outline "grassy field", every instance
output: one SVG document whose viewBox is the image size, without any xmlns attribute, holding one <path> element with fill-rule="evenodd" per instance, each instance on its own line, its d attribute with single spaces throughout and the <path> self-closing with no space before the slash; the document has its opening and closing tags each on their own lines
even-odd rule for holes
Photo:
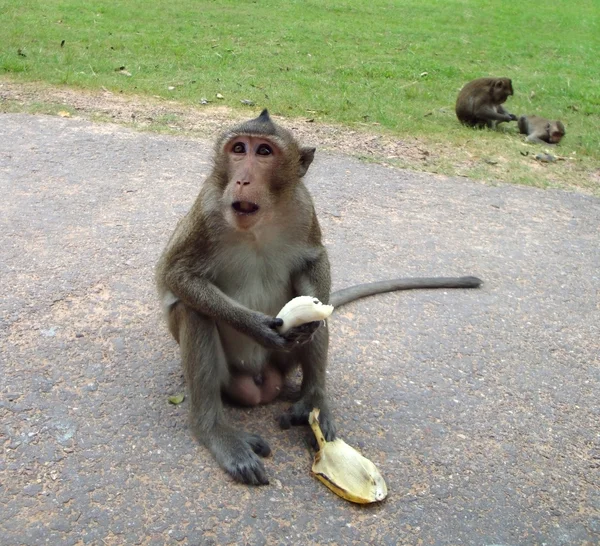
<svg viewBox="0 0 600 546">
<path fill-rule="evenodd" d="M 581 186 L 596 192 L 599 178 L 594 166 L 600 158 L 600 0 L 558 0 L 540 5 L 532 2 L 459 0 L 423 1 L 346 0 L 228 1 L 177 0 L 172 2 L 143 1 L 0 0 L 1 26 L 0 75 L 15 81 L 42 81 L 50 84 L 168 98 L 200 107 L 200 98 L 234 108 L 247 108 L 240 101 L 247 100 L 274 113 L 290 117 L 309 117 L 325 123 L 340 123 L 401 138 L 408 135 L 422 139 L 428 146 L 449 145 L 457 151 L 423 167 L 428 170 L 488 178 L 497 178 L 544 186 Z M 554 163 L 541 178 L 539 166 L 526 155 L 514 123 L 499 132 L 469 130 L 459 125 L 452 110 L 457 93 L 466 80 L 488 75 L 511 76 L 516 94 L 507 103 L 508 110 L 517 114 L 534 113 L 565 121 L 568 136 L 554 153 L 568 160 Z"/>
</svg>

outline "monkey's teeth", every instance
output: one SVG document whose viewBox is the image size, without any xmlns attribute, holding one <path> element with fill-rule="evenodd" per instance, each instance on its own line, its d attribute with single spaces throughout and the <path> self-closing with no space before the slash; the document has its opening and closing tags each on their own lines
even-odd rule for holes
<svg viewBox="0 0 600 546">
<path fill-rule="evenodd" d="M 278 330 L 283 333 L 296 326 L 306 323 L 325 319 L 329 317 L 333 311 L 333 306 L 323 304 L 316 298 L 309 296 L 299 296 L 291 300 L 282 308 L 277 317 L 283 319 L 283 324 Z"/>
<path fill-rule="evenodd" d="M 319 409 L 315 408 L 309 415 L 309 423 L 316 437 L 320 449 L 315 456 L 312 472 L 319 480 L 340 497 L 352 502 L 363 504 L 381 501 L 387 497 L 387 487 L 384 479 L 375 465 L 340 438 L 327 443 L 319 426 Z"/>
<path fill-rule="evenodd" d="M 247 214 L 251 214 L 256 212 L 259 210 L 259 206 L 255 203 L 244 201 L 236 201 L 232 204 L 232 208 L 238 213 Z"/>
</svg>

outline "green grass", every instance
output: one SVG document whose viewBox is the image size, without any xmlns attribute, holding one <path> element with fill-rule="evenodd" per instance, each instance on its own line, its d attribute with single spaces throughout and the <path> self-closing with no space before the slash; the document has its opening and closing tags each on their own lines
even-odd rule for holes
<svg viewBox="0 0 600 546">
<path fill-rule="evenodd" d="M 118 92 L 165 97 L 196 105 L 201 97 L 236 108 L 243 108 L 239 101 L 248 99 L 276 114 L 349 124 L 366 123 L 393 135 L 409 135 L 472 149 L 474 140 L 495 147 L 506 140 L 505 134 L 475 133 L 457 123 L 453 109 L 456 94 L 465 82 L 476 77 L 491 75 L 512 77 L 516 94 L 506 105 L 514 114 L 533 113 L 563 120 L 568 128 L 561 154 L 575 153 L 579 159 L 600 160 L 600 0 L 557 0 L 545 3 L 487 0 L 394 1 L 374 0 L 201 1 L 191 0 L 155 1 L 0 0 L 1 25 L 0 77 L 3 73 L 18 81 L 39 81 L 89 89 L 105 88 Z M 121 66 L 132 76 L 120 73 Z"/>
</svg>

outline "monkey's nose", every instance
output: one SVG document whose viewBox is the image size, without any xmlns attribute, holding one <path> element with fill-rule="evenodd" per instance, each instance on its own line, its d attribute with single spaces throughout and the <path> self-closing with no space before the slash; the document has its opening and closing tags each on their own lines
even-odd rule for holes
<svg viewBox="0 0 600 546">
<path fill-rule="evenodd" d="M 240 185 L 245 186 L 250 184 L 250 181 L 239 181 L 238 179 L 237 184 L 238 185 Z"/>
</svg>

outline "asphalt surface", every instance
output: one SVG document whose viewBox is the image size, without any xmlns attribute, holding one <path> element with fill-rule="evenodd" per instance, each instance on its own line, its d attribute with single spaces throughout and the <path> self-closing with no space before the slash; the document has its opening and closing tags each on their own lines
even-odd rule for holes
<svg viewBox="0 0 600 546">
<path fill-rule="evenodd" d="M 167 397 L 184 391 L 177 347 L 162 322 L 153 283 L 153 265 L 179 217 L 189 208 L 210 165 L 211 143 L 134 132 L 120 127 L 52 117 L 0 114 L 0 545 L 101 544 L 396 545 L 579 545 L 600 543 L 600 200 L 583 195 L 422 175 L 320 153 L 306 179 L 314 196 L 333 265 L 334 287 L 395 276 L 475 274 L 486 282 L 479 290 L 416 291 L 373 297 L 338 310 L 331 321 L 329 386 L 340 435 L 378 465 L 388 484 L 389 498 L 378 506 L 358 507 L 337 497 L 310 475 L 311 453 L 307 446 L 308 428 L 280 431 L 275 420 L 288 404 L 282 402 L 252 410 L 229 408 L 230 419 L 238 426 L 262 434 L 274 450 L 266 464 L 272 485 L 260 488 L 235 485 L 193 439 L 186 423 L 187 402 L 171 406 Z"/>
</svg>

